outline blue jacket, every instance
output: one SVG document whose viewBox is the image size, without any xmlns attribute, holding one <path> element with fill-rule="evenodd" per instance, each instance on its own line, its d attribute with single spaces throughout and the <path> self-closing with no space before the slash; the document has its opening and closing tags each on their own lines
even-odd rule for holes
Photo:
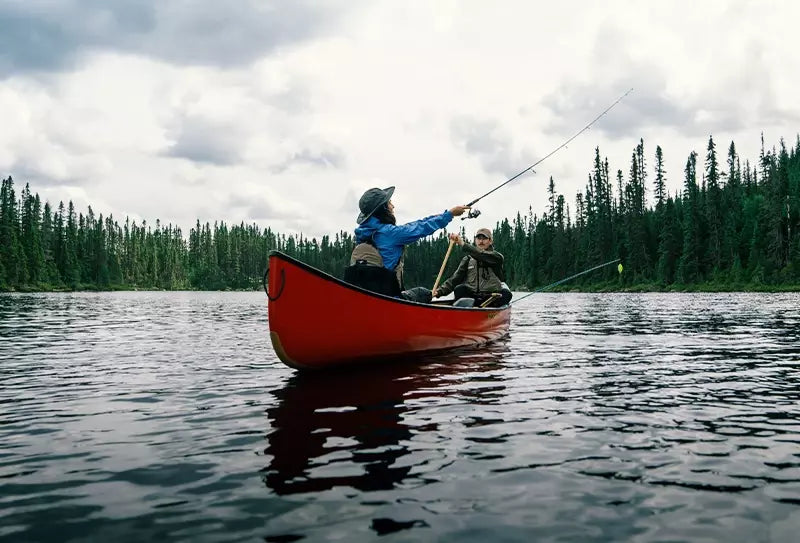
<svg viewBox="0 0 800 543">
<path fill-rule="evenodd" d="M 394 225 L 382 223 L 374 217 L 370 217 L 355 229 L 355 235 L 356 243 L 361 243 L 371 239 L 383 259 L 383 266 L 393 271 L 398 264 L 403 252 L 404 246 L 431 234 L 450 223 L 454 217 L 448 209 L 439 215 L 434 215 L 402 225 Z"/>
</svg>

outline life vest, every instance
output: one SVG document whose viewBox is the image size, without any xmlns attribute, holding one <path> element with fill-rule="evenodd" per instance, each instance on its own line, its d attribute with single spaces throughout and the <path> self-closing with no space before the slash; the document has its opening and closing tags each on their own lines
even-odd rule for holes
<svg viewBox="0 0 800 543">
<path fill-rule="evenodd" d="M 394 270 L 390 270 L 383 266 L 383 260 L 378 250 L 370 240 L 356 245 L 351 255 L 350 264 L 344 271 L 344 280 L 349 283 L 374 292 L 391 296 L 399 296 L 402 291 L 403 281 L 402 277 L 403 273 L 404 252 Z"/>
</svg>

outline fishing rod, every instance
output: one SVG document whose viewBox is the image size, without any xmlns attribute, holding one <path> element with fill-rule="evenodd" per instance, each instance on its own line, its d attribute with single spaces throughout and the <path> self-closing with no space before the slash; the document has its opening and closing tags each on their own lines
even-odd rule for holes
<svg viewBox="0 0 800 543">
<path fill-rule="evenodd" d="M 634 90 L 632 87 L 584 127 L 563 143 L 542 158 L 491 190 L 468 203 L 466 206 L 471 208 L 474 204 L 526 173 L 561 149 L 565 147 L 572 141 L 588 129 L 629 94 Z M 470 209 L 466 217 L 462 217 L 462 221 L 469 218 L 475 218 L 480 215 L 480 211 Z"/>
<path fill-rule="evenodd" d="M 621 259 L 618 258 L 604 263 L 591 268 L 555 282 L 535 290 L 511 302 L 512 304 L 520 301 L 531 295 L 548 289 L 558 285 L 575 278 L 620 261 Z M 620 265 L 620 273 L 622 273 L 621 263 Z"/>
</svg>

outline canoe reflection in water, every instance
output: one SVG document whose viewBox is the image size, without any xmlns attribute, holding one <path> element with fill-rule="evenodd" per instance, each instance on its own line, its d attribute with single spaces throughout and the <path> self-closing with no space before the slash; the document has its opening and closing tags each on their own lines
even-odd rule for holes
<svg viewBox="0 0 800 543">
<path fill-rule="evenodd" d="M 408 448 L 413 433 L 436 431 L 438 423 L 428 422 L 411 426 L 404 421 L 404 415 L 416 408 L 412 404 L 423 398 L 461 394 L 454 385 L 499 367 L 506 348 L 501 342 L 484 350 L 426 357 L 422 363 L 398 363 L 379 368 L 363 368 L 345 371 L 317 373 L 294 373 L 284 387 L 271 392 L 279 400 L 276 406 L 267 410 L 271 425 L 265 455 L 272 458 L 263 475 L 264 483 L 278 495 L 323 491 L 343 486 L 365 491 L 393 489 L 408 476 L 415 463 L 400 459 L 414 451 Z"/>
</svg>

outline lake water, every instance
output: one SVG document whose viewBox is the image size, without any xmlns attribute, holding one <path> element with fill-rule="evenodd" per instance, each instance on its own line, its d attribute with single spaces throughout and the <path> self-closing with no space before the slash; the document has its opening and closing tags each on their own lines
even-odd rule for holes
<svg viewBox="0 0 800 543">
<path fill-rule="evenodd" d="M 483 349 L 430 357 L 381 369 L 306 375 L 283 366 L 270 349 L 264 293 L 125 293 L 0 295 L 0 541 L 388 541 L 800 541 L 800 294 L 535 294 L 514 307 L 510 337 Z"/>
</svg>

